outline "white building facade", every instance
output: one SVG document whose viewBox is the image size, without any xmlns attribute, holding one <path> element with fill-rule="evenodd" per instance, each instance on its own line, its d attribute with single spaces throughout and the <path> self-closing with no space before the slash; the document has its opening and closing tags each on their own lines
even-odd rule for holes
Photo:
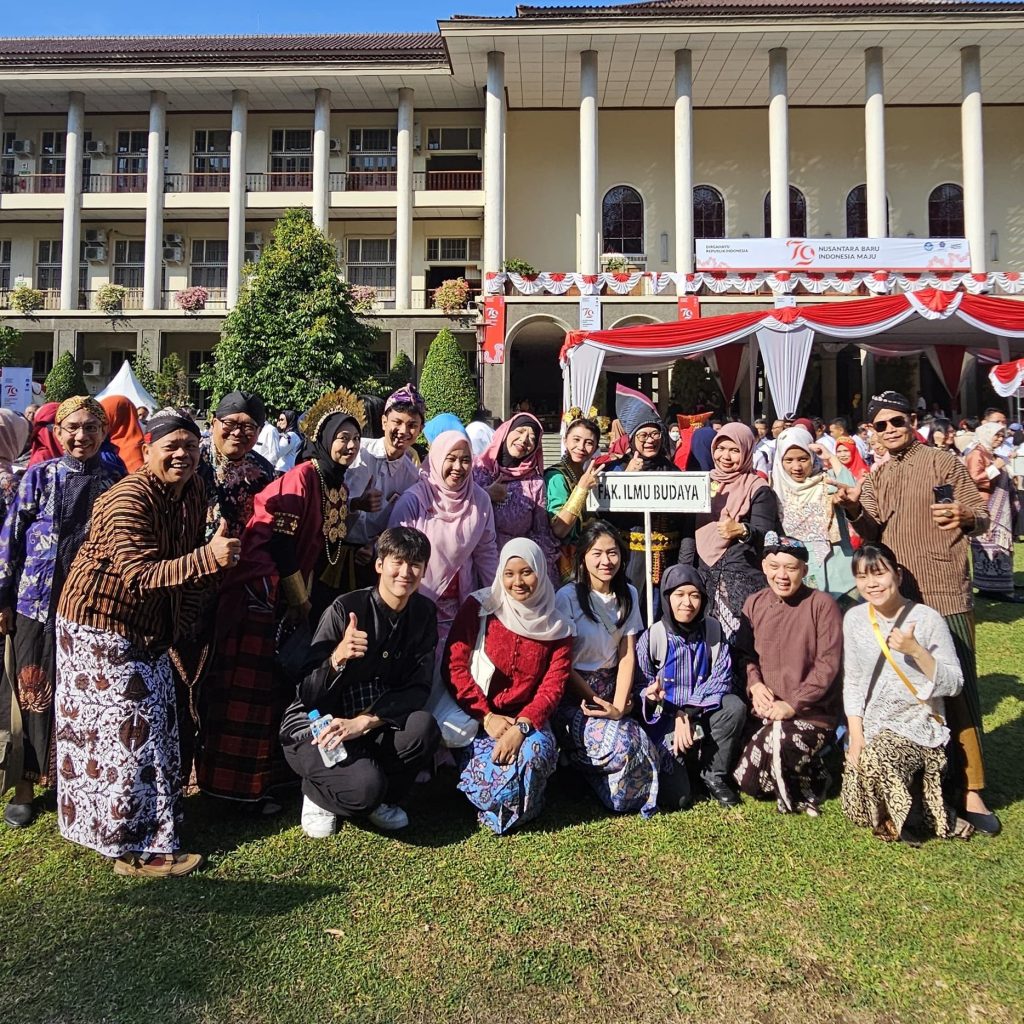
<svg viewBox="0 0 1024 1024">
<path fill-rule="evenodd" d="M 480 366 L 484 404 L 500 415 L 527 394 L 544 411 L 556 414 L 561 392 L 556 355 L 566 332 L 580 326 L 580 289 L 563 275 L 596 276 L 602 326 L 676 320 L 682 295 L 694 297 L 701 316 L 773 305 L 771 287 L 727 288 L 693 273 L 695 240 L 704 237 L 966 237 L 973 273 L 998 295 L 1024 261 L 1024 75 L 1017 55 L 1024 40 L 1024 4 L 835 2 L 737 4 L 664 1 L 593 8 L 520 8 L 509 18 L 452 17 L 434 35 L 0 40 L 0 320 L 24 332 L 22 359 L 41 377 L 61 351 L 75 352 L 98 390 L 133 351 L 146 351 L 152 364 L 177 351 L 193 378 L 216 344 L 224 314 L 237 300 L 245 263 L 258 253 L 284 209 L 304 206 L 337 244 L 343 276 L 371 296 L 380 370 L 405 351 L 419 367 L 438 328 L 454 328 L 472 365 L 481 358 L 478 297 L 487 290 L 504 292 L 503 361 Z M 853 349 L 816 357 L 814 405 L 826 416 L 847 410 L 852 395 L 888 372 Z M 454 276 L 470 282 L 474 303 L 454 321 L 431 306 L 433 289 Z M 948 324 L 907 327 L 903 342 L 928 329 L 930 343 L 964 343 L 968 336 Z M 43 307 L 27 317 L 10 306 L 19 283 L 42 291 Z M 796 303 L 843 301 L 850 287 L 794 292 Z M 126 288 L 120 313 L 95 308 L 107 283 Z M 541 277 L 500 277 L 507 259 L 530 265 Z M 741 384 L 741 409 L 759 397 L 755 372 Z M 935 386 L 923 361 L 913 370 L 917 390 Z M 192 288 L 206 290 L 205 308 L 185 311 Z M 633 283 L 603 275 L 617 256 Z M 968 379 L 960 406 L 976 405 L 980 393 Z M 666 379 L 650 383 L 667 399 Z"/>
</svg>

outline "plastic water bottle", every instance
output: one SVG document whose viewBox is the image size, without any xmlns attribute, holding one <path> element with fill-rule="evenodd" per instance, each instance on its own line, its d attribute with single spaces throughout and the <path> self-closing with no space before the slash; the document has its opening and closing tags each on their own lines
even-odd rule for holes
<svg viewBox="0 0 1024 1024">
<path fill-rule="evenodd" d="M 347 752 L 343 743 L 339 743 L 335 748 L 329 750 L 321 746 L 317 746 L 325 766 L 331 767 L 345 760 L 347 756 Z M 308 713 L 311 731 L 314 738 L 319 737 L 334 719 L 332 715 L 321 716 L 319 711 L 315 709 Z"/>
</svg>

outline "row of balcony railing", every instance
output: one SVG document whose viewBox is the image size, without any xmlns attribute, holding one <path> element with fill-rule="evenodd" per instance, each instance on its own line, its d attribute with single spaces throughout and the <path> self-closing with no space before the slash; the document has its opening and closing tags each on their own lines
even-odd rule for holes
<svg viewBox="0 0 1024 1024">
<path fill-rule="evenodd" d="M 120 310 L 126 312 L 143 310 L 143 288 L 131 287 L 126 289 L 121 301 Z M 206 288 L 207 298 L 202 309 L 223 311 L 227 309 L 227 291 L 222 288 Z M 61 289 L 41 289 L 42 299 L 41 311 L 51 312 L 61 310 Z M 77 310 L 95 310 L 97 290 L 92 289 L 84 290 L 80 289 L 77 294 Z M 169 289 L 162 292 L 162 310 L 182 311 L 176 299 L 178 289 Z M 11 310 L 11 290 L 0 290 L 0 310 Z"/>
<path fill-rule="evenodd" d="M 394 171 L 349 171 L 329 173 L 329 190 L 335 192 L 376 192 L 397 190 L 398 174 Z M 482 189 L 482 170 L 458 170 L 454 171 L 422 171 L 413 173 L 413 189 L 419 191 L 472 191 Z M 226 172 L 202 172 L 180 173 L 165 173 L 165 193 L 227 193 L 230 188 L 230 175 Z M 295 172 L 258 172 L 245 174 L 245 185 L 248 192 L 276 192 L 313 191 L 313 172 Z M 59 194 L 64 192 L 65 178 L 64 173 L 0 174 L 0 193 L 17 194 Z M 83 193 L 144 193 L 147 188 L 147 174 L 143 172 L 90 174 L 83 176 Z"/>
</svg>

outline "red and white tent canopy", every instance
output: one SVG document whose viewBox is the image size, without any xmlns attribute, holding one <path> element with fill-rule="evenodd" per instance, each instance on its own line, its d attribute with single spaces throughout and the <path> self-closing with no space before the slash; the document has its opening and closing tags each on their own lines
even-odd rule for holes
<svg viewBox="0 0 1024 1024">
<path fill-rule="evenodd" d="M 1019 359 L 1014 361 L 997 365 L 990 370 L 989 378 L 993 388 L 999 396 L 1006 398 L 1011 397 L 1024 385 L 1024 359 Z"/>
<path fill-rule="evenodd" d="M 916 292 L 818 305 L 734 313 L 708 318 L 589 332 L 569 332 L 561 353 L 564 406 L 590 407 L 603 369 L 622 373 L 649 372 L 671 366 L 677 359 L 703 354 L 756 337 L 763 358 L 774 405 L 780 411 L 794 410 L 801 390 L 815 333 L 851 342 L 883 333 L 910 319 L 944 320 L 954 316 L 984 332 L 1006 338 L 1024 338 L 1024 303 L 1015 300 L 931 289 Z M 967 356 L 966 345 L 927 346 L 950 394 L 957 391 Z M 739 363 L 734 349 L 728 360 L 718 359 L 738 373 Z"/>
</svg>

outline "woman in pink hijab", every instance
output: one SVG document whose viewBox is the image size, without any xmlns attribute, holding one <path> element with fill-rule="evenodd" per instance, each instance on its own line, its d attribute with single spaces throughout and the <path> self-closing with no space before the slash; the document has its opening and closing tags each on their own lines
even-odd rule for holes
<svg viewBox="0 0 1024 1024">
<path fill-rule="evenodd" d="M 732 641 L 739 626 L 740 614 L 746 598 L 767 585 L 761 566 L 761 548 L 765 533 L 771 530 L 779 531 L 779 508 L 775 493 L 753 469 L 752 454 L 756 438 L 750 428 L 738 422 L 730 422 L 720 428 L 711 444 L 711 512 L 694 516 L 693 530 L 684 528 L 678 564 L 695 566 L 703 578 L 709 601 L 707 612 L 721 623 L 727 640 Z"/>
<path fill-rule="evenodd" d="M 498 427 L 487 449 L 477 458 L 473 471 L 474 481 L 487 491 L 493 505 L 498 550 L 512 539 L 526 538 L 535 542 L 543 552 L 550 579 L 557 588 L 560 582 L 558 571 L 559 544 L 551 531 L 547 508 L 546 486 L 543 477 L 542 427 L 536 417 L 529 413 L 518 413 Z"/>
<path fill-rule="evenodd" d="M 494 515 L 489 495 L 473 481 L 470 440 L 462 430 L 449 430 L 438 435 L 431 444 L 426 466 L 420 470 L 420 480 L 401 495 L 390 514 L 389 527 L 400 525 L 417 528 L 429 538 L 431 551 L 420 589 L 437 607 L 438 629 L 438 661 L 457 612 L 470 593 L 490 586 L 497 571 L 498 553 L 495 538 Z"/>
</svg>

